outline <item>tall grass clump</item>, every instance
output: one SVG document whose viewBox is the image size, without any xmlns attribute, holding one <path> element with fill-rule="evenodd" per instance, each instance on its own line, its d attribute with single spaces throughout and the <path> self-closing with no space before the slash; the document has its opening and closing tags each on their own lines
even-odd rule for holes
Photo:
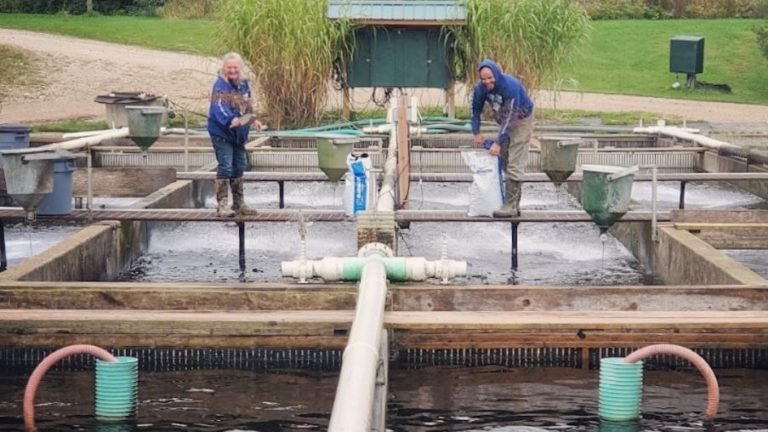
<svg viewBox="0 0 768 432">
<path fill-rule="evenodd" d="M 320 117 L 326 100 L 333 63 L 350 51 L 351 42 L 351 26 L 345 21 L 330 21 L 326 19 L 327 0 L 228 0 L 223 4 L 220 16 L 221 34 L 225 48 L 240 52 L 246 60 L 250 62 L 257 85 L 260 105 L 266 112 L 271 124 L 279 128 L 304 126 L 315 123 Z"/>
<path fill-rule="evenodd" d="M 193 19 L 214 18 L 217 9 L 225 0 L 165 0 L 163 6 L 158 10 L 158 14 L 164 18 L 177 19 Z"/>
<path fill-rule="evenodd" d="M 573 59 L 581 42 L 585 40 L 589 30 L 589 18 L 585 10 L 575 2 L 567 0 L 465 0 L 468 14 L 466 27 L 454 27 L 450 29 L 456 41 L 457 74 L 471 85 L 477 80 L 476 67 L 485 58 L 494 59 L 505 72 L 519 77 L 529 90 L 536 91 L 544 84 L 559 81 L 561 67 Z"/>
</svg>

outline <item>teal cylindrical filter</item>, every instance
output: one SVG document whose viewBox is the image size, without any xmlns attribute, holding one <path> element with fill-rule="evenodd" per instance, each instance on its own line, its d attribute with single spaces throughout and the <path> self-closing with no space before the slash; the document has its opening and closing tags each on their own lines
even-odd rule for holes
<svg viewBox="0 0 768 432">
<path fill-rule="evenodd" d="M 639 361 L 634 363 L 625 363 L 623 358 L 602 358 L 600 364 L 599 397 L 599 415 L 601 419 L 606 420 L 621 422 L 637 419 L 639 417 L 642 391 L 643 363 Z"/>
<path fill-rule="evenodd" d="M 100 420 L 119 421 L 136 415 L 138 401 L 138 359 L 133 357 L 116 357 L 117 362 L 108 362 L 96 359 L 96 415 Z"/>
<path fill-rule="evenodd" d="M 640 430 L 638 421 L 617 422 L 606 420 L 601 420 L 599 427 L 599 432 L 637 432 Z"/>
</svg>

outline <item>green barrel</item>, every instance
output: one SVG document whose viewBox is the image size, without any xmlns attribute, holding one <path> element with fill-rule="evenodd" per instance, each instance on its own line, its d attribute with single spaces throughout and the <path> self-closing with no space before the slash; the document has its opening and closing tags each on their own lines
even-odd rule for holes
<svg viewBox="0 0 768 432">
<path fill-rule="evenodd" d="M 643 379 L 643 362 L 625 363 L 623 358 L 602 358 L 600 362 L 599 387 L 599 415 L 601 419 L 616 422 L 626 422 L 639 418 Z"/>
<path fill-rule="evenodd" d="M 579 144 L 582 140 L 559 137 L 543 137 L 540 141 L 541 149 L 541 168 L 556 186 L 560 186 L 575 170 Z"/>
<path fill-rule="evenodd" d="M 130 133 L 130 137 L 143 151 L 147 151 L 151 145 L 155 143 L 160 134 L 162 118 L 166 111 L 164 107 L 156 106 L 126 106 L 128 121 L 128 125 Z"/>
<path fill-rule="evenodd" d="M 601 232 L 605 232 L 628 211 L 631 197 L 632 182 L 634 177 L 631 172 L 611 181 L 610 176 L 627 170 L 627 168 L 598 165 L 583 165 L 582 193 L 581 202 L 584 209 L 599 227 Z"/>
<path fill-rule="evenodd" d="M 339 181 L 348 170 L 347 161 L 348 154 L 354 152 L 354 145 L 359 141 L 353 138 L 335 137 L 319 137 L 317 140 L 318 164 L 320 169 L 326 174 L 330 181 L 335 182 Z"/>
<path fill-rule="evenodd" d="M 99 420 L 110 421 L 122 421 L 136 415 L 138 403 L 138 359 L 133 357 L 117 357 L 117 362 L 108 362 L 96 359 L 96 415 Z"/>
</svg>

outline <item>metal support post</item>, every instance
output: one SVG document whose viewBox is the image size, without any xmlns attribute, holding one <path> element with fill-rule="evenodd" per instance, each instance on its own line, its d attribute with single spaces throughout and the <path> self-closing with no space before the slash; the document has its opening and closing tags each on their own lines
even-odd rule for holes
<svg viewBox="0 0 768 432">
<path fill-rule="evenodd" d="M 239 267 L 241 272 L 245 272 L 245 222 L 237 222 L 238 227 L 239 239 Z"/>
<path fill-rule="evenodd" d="M 87 207 L 89 219 L 92 219 L 93 203 L 93 190 L 92 186 L 93 172 L 92 151 L 90 147 L 86 147 L 87 155 Z"/>
<path fill-rule="evenodd" d="M 511 225 L 511 270 L 518 270 L 518 228 L 519 222 L 512 222 Z"/>
<path fill-rule="evenodd" d="M 4 272 L 7 268 L 7 261 L 6 246 L 4 228 L 4 222 L 0 219 L 0 272 Z"/>
<path fill-rule="evenodd" d="M 183 111 L 184 123 L 184 168 L 185 172 L 189 170 L 189 136 L 188 117 L 188 113 L 186 109 Z"/>
<path fill-rule="evenodd" d="M 680 186 L 679 207 L 679 209 L 684 209 L 685 207 L 685 197 L 687 181 L 681 181 Z"/>
<path fill-rule="evenodd" d="M 284 210 L 285 206 L 285 182 L 283 181 L 278 181 L 279 197 L 279 208 Z"/>
</svg>

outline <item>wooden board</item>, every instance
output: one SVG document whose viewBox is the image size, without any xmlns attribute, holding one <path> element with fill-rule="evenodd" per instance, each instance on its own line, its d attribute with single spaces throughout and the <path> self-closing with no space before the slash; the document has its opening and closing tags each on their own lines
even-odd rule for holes
<svg viewBox="0 0 768 432">
<path fill-rule="evenodd" d="M 172 168 L 152 167 L 132 168 L 94 168 L 92 184 L 94 196 L 105 197 L 143 197 L 150 194 L 163 187 L 176 181 L 176 170 Z M 87 196 L 87 170 L 80 168 L 73 173 L 73 196 Z"/>
</svg>

